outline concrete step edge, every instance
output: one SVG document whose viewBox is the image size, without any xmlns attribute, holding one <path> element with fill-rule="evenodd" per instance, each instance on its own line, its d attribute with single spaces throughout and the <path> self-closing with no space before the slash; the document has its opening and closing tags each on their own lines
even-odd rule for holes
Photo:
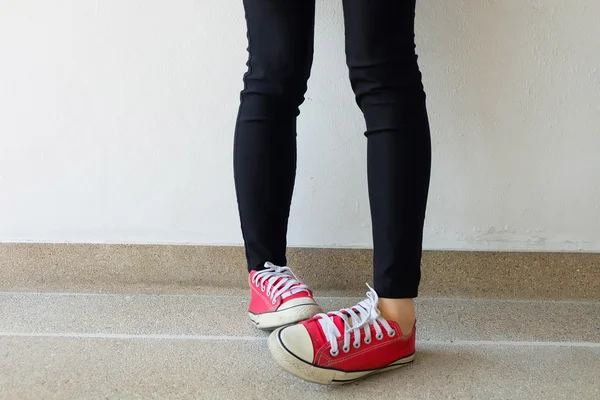
<svg viewBox="0 0 600 400">
<path fill-rule="evenodd" d="M 46 244 L 0 243 L 0 291 L 48 291 L 158 293 L 195 293 L 204 288 L 233 289 L 245 288 L 247 276 L 242 248 L 233 246 L 81 244 Z M 600 300 L 600 254 L 578 253 L 562 253 L 426 251 L 423 257 L 421 295 L 437 297 L 512 299 L 595 300 Z M 365 288 L 364 283 L 372 281 L 371 263 L 373 251 L 366 249 L 313 248 L 291 248 L 289 252 L 289 263 L 298 275 L 316 291 L 335 295 L 362 296 Z"/>
<path fill-rule="evenodd" d="M 0 336 L 97 339 L 200 340 L 258 340 L 269 335 L 255 328 L 247 318 L 248 296 L 141 295 L 137 294 L 111 295 L 28 293 L 0 293 Z M 421 298 L 417 300 L 418 326 L 418 337 L 423 342 L 475 344 L 504 344 L 549 346 L 564 345 L 579 347 L 600 346 L 600 301 L 574 302 L 522 301 Z M 326 312 L 352 306 L 363 298 L 317 297 L 318 302 Z"/>
</svg>

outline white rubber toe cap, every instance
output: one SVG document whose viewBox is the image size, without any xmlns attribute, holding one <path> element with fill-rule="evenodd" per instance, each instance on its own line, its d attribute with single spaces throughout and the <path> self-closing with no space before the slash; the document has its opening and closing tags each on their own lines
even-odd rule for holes
<svg viewBox="0 0 600 400">
<path fill-rule="evenodd" d="M 314 351 L 311 338 L 308 332 L 304 326 L 300 324 L 296 324 L 282 329 L 279 333 L 279 339 L 287 350 L 297 357 L 309 363 L 313 363 L 314 357 Z"/>
</svg>

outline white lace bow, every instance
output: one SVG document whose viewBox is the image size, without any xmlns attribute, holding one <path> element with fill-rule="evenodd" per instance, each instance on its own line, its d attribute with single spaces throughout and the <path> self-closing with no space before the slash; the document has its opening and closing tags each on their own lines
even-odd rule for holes
<svg viewBox="0 0 600 400">
<path fill-rule="evenodd" d="M 389 337 L 395 336 L 396 332 L 381 315 L 378 309 L 378 296 L 375 290 L 368 285 L 369 289 L 367 293 L 367 298 L 353 307 L 326 314 L 318 314 L 317 317 L 321 317 L 319 322 L 327 340 L 331 345 L 330 355 L 335 356 L 339 355 L 338 339 L 342 334 L 334 322 L 334 317 L 339 317 L 344 321 L 343 344 L 342 350 L 346 353 L 350 351 L 350 346 L 351 334 L 354 334 L 353 346 L 358 349 L 362 343 L 361 338 L 364 334 L 364 344 L 370 344 L 372 340 L 371 333 L 371 326 L 373 326 L 376 334 L 375 338 L 381 341 L 384 337 L 382 326 L 386 330 Z M 360 334 L 362 329 L 363 335 Z"/>
</svg>

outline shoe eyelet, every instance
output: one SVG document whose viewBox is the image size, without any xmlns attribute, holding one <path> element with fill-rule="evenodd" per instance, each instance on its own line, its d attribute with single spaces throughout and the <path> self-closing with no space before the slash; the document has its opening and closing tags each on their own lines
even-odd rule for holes
<svg viewBox="0 0 600 400">
<path fill-rule="evenodd" d="M 267 289 L 263 286 L 261 286 L 261 291 L 265 292 L 264 291 Z"/>
<path fill-rule="evenodd" d="M 396 331 L 395 330 L 391 330 L 393 331 L 388 332 L 388 337 L 392 338 L 393 337 L 396 335 Z"/>
<path fill-rule="evenodd" d="M 350 346 L 347 346 L 343 347 L 343 349 L 344 353 L 348 353 L 350 350 Z"/>
<path fill-rule="evenodd" d="M 266 294 L 268 296 L 272 295 L 271 294 L 270 291 L 267 291 Z"/>
<path fill-rule="evenodd" d="M 371 338 L 366 338 L 368 339 L 365 339 L 364 343 L 368 345 L 369 344 L 372 342 Z"/>
<path fill-rule="evenodd" d="M 356 349 L 360 348 L 360 342 L 355 342 L 354 344 L 354 348 L 356 348 Z"/>
<path fill-rule="evenodd" d="M 260 285 L 258 281 L 254 283 L 256 284 L 255 285 L 257 288 L 261 286 Z"/>
<path fill-rule="evenodd" d="M 339 350 L 337 350 L 334 352 L 332 348 L 330 351 L 330 355 L 334 357 L 338 356 L 339 354 Z"/>
<path fill-rule="evenodd" d="M 274 299 L 272 301 L 273 306 L 274 305 L 278 302 Z"/>
<path fill-rule="evenodd" d="M 383 337 L 383 333 L 379 334 L 377 334 L 376 337 L 377 340 L 382 340 L 384 336 Z"/>
</svg>

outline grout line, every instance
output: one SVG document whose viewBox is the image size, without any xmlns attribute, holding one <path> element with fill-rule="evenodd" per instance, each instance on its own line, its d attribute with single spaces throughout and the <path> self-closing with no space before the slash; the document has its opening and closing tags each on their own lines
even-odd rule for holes
<svg viewBox="0 0 600 400">
<path fill-rule="evenodd" d="M 6 292 L 0 292 L 0 296 L 78 296 L 87 297 L 85 296 L 94 297 L 220 297 L 218 298 L 227 297 L 243 297 L 238 294 L 216 294 L 208 293 L 204 294 L 198 293 L 122 293 L 96 293 L 74 292 L 18 292 L 20 291 L 12 292 L 8 291 Z M 232 293 L 237 292 L 241 293 L 245 289 L 224 289 L 227 290 L 231 290 Z"/>
<path fill-rule="evenodd" d="M 587 304 L 590 305 L 598 305 L 600 302 L 600 298 L 596 300 L 585 299 L 581 300 L 564 300 L 542 299 L 523 299 L 481 298 L 463 298 L 441 297 L 420 297 L 416 299 L 417 303 L 420 300 L 425 301 L 445 301 L 452 302 L 450 301 L 463 302 L 493 302 L 516 303 L 520 304 L 531 303 L 545 303 L 577 305 Z"/>
<path fill-rule="evenodd" d="M 600 349 L 600 342 L 556 342 L 550 341 L 546 342 L 540 341 L 500 341 L 482 340 L 478 341 L 474 340 L 450 340 L 446 341 L 432 340 L 417 340 L 418 344 L 422 345 L 433 344 L 431 345 L 470 346 L 505 346 L 528 347 L 557 347 L 580 348 L 596 348 Z"/>
<path fill-rule="evenodd" d="M 54 333 L 35 332 L 31 333 L 23 332 L 0 332 L 0 337 L 51 338 L 84 339 L 111 339 L 134 340 L 164 340 L 187 341 L 237 341 L 262 342 L 267 340 L 267 337 L 253 336 L 187 335 L 147 334 L 119 334 L 97 333 L 64 333 L 60 332 Z M 497 346 L 534 347 L 555 347 L 578 348 L 596 348 L 600 349 L 600 342 L 581 342 L 529 341 L 503 341 L 481 340 L 418 340 L 416 344 L 423 345 L 460 346 L 472 346 L 476 347 Z"/>
<path fill-rule="evenodd" d="M 109 339 L 140 340 L 177 340 L 200 341 L 266 341 L 268 337 L 250 336 L 229 336 L 197 335 L 179 335 L 157 334 L 121 334 L 99 333 L 66 333 L 58 332 L 54 333 L 36 332 L 31 333 L 27 332 L 0 332 L 0 337 L 30 337 L 53 338 L 91 339 Z"/>
<path fill-rule="evenodd" d="M 236 297 L 247 298 L 238 294 L 202 294 L 198 293 L 184 294 L 137 293 L 108 293 L 56 292 L 0 292 L 0 296 L 25 296 L 37 297 L 41 296 L 66 297 L 75 297 L 173 297 L 177 298 L 181 297 L 216 298 L 229 298 Z M 421 296 L 416 301 L 443 301 L 466 302 L 494 302 L 517 303 L 543 303 L 574 304 L 578 305 L 585 304 L 590 304 L 597 305 L 600 300 L 563 300 L 541 299 L 501 299 L 479 298 L 463 298 L 441 297 L 433 297 Z M 327 301 L 343 299 L 362 299 L 361 297 L 353 296 L 316 296 L 317 299 Z M 241 291 L 244 289 L 234 289 L 234 291 Z"/>
</svg>

